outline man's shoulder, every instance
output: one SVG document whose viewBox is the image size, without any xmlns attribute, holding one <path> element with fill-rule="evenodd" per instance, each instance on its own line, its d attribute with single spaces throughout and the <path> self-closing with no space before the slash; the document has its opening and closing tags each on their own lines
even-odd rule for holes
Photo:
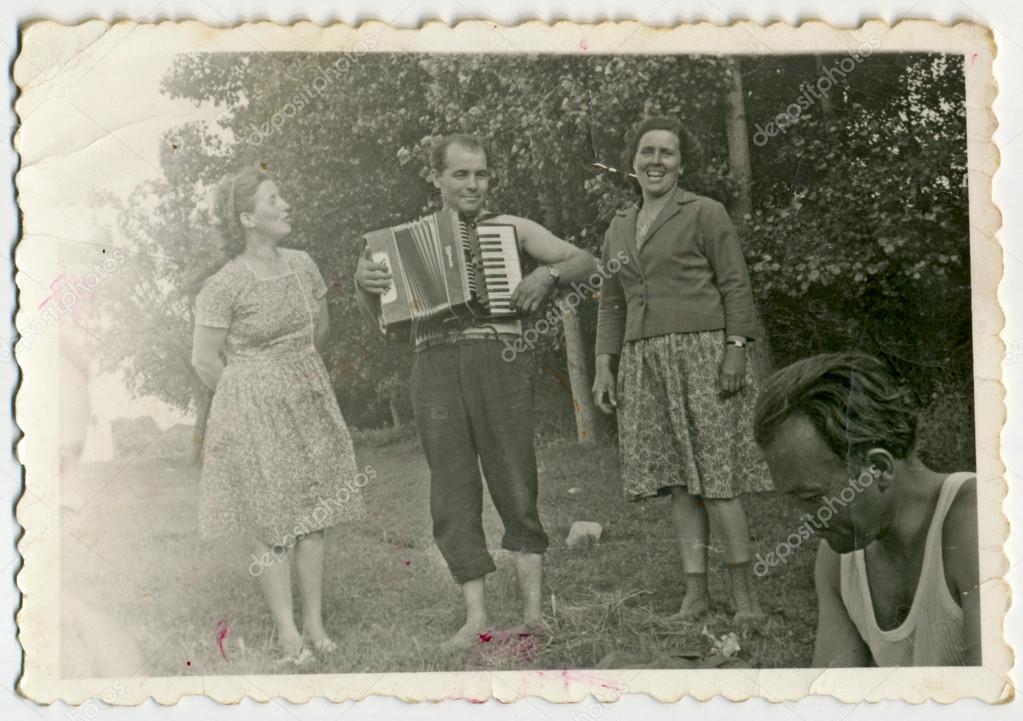
<svg viewBox="0 0 1023 721">
<path fill-rule="evenodd" d="M 959 481 L 959 486 L 950 504 L 942 529 L 943 543 L 945 547 L 952 545 L 960 546 L 959 541 L 968 542 L 972 541 L 974 546 L 976 541 L 977 513 L 977 492 L 976 475 L 971 473 L 964 473 Z"/>
</svg>

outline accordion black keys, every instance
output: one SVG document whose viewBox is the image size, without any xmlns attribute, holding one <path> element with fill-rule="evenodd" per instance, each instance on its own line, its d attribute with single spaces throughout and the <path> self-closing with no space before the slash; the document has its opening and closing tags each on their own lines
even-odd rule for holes
<svg viewBox="0 0 1023 721">
<path fill-rule="evenodd" d="M 410 337 L 421 323 L 448 321 L 455 330 L 461 325 L 485 323 L 489 321 L 515 319 L 519 314 L 511 302 L 511 295 L 523 277 L 517 236 L 514 225 L 485 223 L 470 227 L 452 210 L 443 210 L 424 218 L 366 234 L 365 241 L 372 261 L 386 264 L 393 278 L 390 290 L 381 296 L 378 320 L 381 330 L 389 336 Z"/>
</svg>

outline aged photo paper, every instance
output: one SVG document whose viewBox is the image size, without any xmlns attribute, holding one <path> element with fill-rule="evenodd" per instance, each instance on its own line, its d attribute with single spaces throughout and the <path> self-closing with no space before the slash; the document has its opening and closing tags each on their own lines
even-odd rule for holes
<svg viewBox="0 0 1023 721">
<path fill-rule="evenodd" d="M 626 695 L 791 701 L 817 693 L 844 701 L 1010 701 L 1013 652 L 1002 636 L 1008 606 L 1006 488 L 999 437 L 1003 422 L 1000 216 L 990 194 L 996 171 L 994 41 L 987 27 L 916 20 L 839 29 L 820 22 L 647 27 L 635 22 L 389 26 L 250 23 L 221 29 L 195 22 L 26 24 L 16 65 L 21 238 L 16 250 L 19 342 L 9 349 L 24 375 L 15 401 L 26 487 L 18 505 L 21 605 L 17 618 L 25 665 L 18 692 L 39 703 L 172 704 L 187 694 L 219 701 L 394 696 L 405 700 L 614 701 Z"/>
</svg>

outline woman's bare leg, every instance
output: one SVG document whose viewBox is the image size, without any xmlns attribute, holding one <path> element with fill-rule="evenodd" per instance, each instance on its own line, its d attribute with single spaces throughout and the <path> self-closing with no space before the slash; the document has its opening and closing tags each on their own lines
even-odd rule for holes
<svg viewBox="0 0 1023 721">
<path fill-rule="evenodd" d="M 743 504 L 739 498 L 730 499 L 707 499 L 708 511 L 716 527 L 720 529 L 723 537 L 725 564 L 729 571 L 735 609 L 735 620 L 740 621 L 756 620 L 763 617 L 753 587 L 749 525 Z"/>
<path fill-rule="evenodd" d="M 259 583 L 275 624 L 281 648 L 285 656 L 297 656 L 302 646 L 302 637 L 295 623 L 291 585 L 289 552 L 280 547 L 273 549 L 258 539 L 254 544 L 256 558 L 267 561 L 260 564 Z"/>
<path fill-rule="evenodd" d="M 720 530 L 723 540 L 724 559 L 726 564 L 736 564 L 748 562 L 750 558 L 750 537 L 748 521 L 741 499 L 737 497 L 729 499 L 705 499 L 707 510 L 715 527 Z"/>
<path fill-rule="evenodd" d="M 683 573 L 706 573 L 707 565 L 707 547 L 709 536 L 708 513 L 702 497 L 690 495 L 684 486 L 671 486 L 672 504 L 672 520 L 681 557 Z"/>
<path fill-rule="evenodd" d="M 323 625 L 322 612 L 322 594 L 324 555 L 324 535 L 322 530 L 303 535 L 297 542 L 295 553 L 295 560 L 302 603 L 302 636 L 315 644 L 330 639 Z"/>
<path fill-rule="evenodd" d="M 686 589 L 685 595 L 678 615 L 684 618 L 696 618 L 706 613 L 709 609 L 709 601 L 707 591 L 707 546 L 709 538 L 709 523 L 707 510 L 701 497 L 690 495 L 685 487 L 673 486 L 671 490 L 672 502 L 672 520 L 681 557 Z"/>
</svg>

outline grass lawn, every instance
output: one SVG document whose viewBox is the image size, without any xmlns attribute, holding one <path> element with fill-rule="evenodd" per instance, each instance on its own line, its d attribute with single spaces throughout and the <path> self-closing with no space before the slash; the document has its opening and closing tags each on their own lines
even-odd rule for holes
<svg viewBox="0 0 1023 721">
<path fill-rule="evenodd" d="M 688 654 L 689 662 L 701 665 L 713 653 L 711 637 L 735 631 L 740 645 L 737 663 L 757 667 L 800 667 L 809 664 L 816 613 L 811 571 L 817 542 L 812 539 L 756 584 L 768 619 L 753 628 L 733 628 L 726 572 L 712 536 L 710 585 L 713 613 L 699 624 L 669 619 L 681 601 L 682 575 L 672 536 L 667 498 L 629 504 L 621 500 L 617 456 L 613 448 L 585 449 L 567 440 L 538 447 L 541 485 L 540 512 L 552 542 L 546 560 L 545 611 L 553 632 L 547 639 L 500 632 L 515 625 L 519 606 L 511 559 L 498 549 L 502 526 L 488 498 L 484 520 L 499 570 L 486 581 L 494 636 L 465 654 L 441 654 L 436 647 L 461 625 L 460 595 L 431 539 L 428 505 L 428 470 L 416 442 L 400 441 L 387 446 L 357 448 L 359 467 L 371 466 L 377 474 L 365 489 L 370 518 L 328 530 L 324 596 L 326 624 L 341 650 L 302 669 L 309 673 L 591 668 L 615 650 L 624 665 Z M 85 604 L 110 619 L 147 662 L 143 675 L 236 674 L 274 673 L 275 650 L 271 619 L 248 567 L 252 560 L 244 540 L 204 541 L 197 534 L 198 470 L 176 461 L 138 460 L 84 466 L 78 486 L 87 504 L 68 516 L 62 537 L 64 599 Z M 766 553 L 794 531 L 799 521 L 773 493 L 747 499 L 756 551 Z M 608 530 L 603 544 L 572 550 L 564 542 L 572 521 L 598 521 Z M 64 671 L 68 677 L 90 673 L 66 653 Z"/>
</svg>

